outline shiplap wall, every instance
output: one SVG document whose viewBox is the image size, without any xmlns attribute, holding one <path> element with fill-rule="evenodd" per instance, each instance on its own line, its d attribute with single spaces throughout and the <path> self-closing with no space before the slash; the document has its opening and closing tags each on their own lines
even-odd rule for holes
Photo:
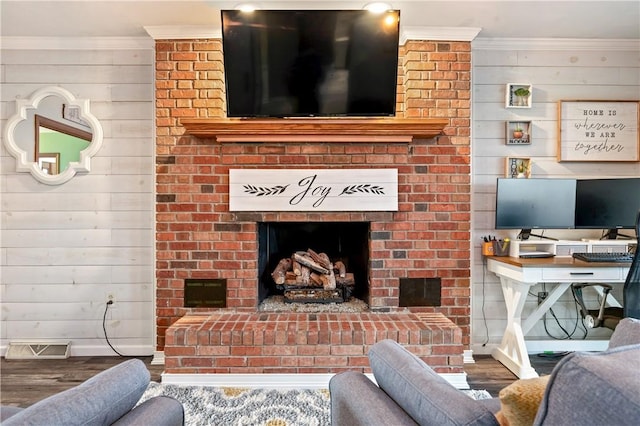
<svg viewBox="0 0 640 426">
<path fill-rule="evenodd" d="M 494 230 L 495 194 L 496 178 L 504 176 L 505 170 L 504 157 L 530 157 L 533 163 L 532 177 L 640 177 L 640 163 L 560 163 L 556 161 L 557 100 L 640 100 L 640 41 L 516 40 L 509 42 L 478 39 L 472 45 L 473 79 L 472 134 L 472 241 L 473 245 L 472 260 L 472 348 L 475 353 L 487 353 L 500 342 L 506 322 L 506 311 L 500 286 L 496 276 L 485 270 L 480 253 L 481 237 L 488 234 L 514 238 L 517 232 L 499 231 Z M 514 120 L 533 121 L 532 142 L 530 146 L 509 146 L 505 144 L 505 122 Z M 531 109 L 505 109 L 506 83 L 528 83 L 533 85 Z M 572 297 L 568 292 L 553 309 L 561 323 L 570 332 L 575 328 L 576 312 Z M 569 231 L 547 231 L 546 235 L 569 239 L 600 236 L 592 233 L 573 230 Z M 552 318 L 546 321 L 550 333 L 560 338 L 563 334 Z M 529 336 L 547 336 L 541 321 Z M 536 297 L 530 295 L 524 314 L 532 311 L 537 304 Z M 608 336 L 607 330 L 591 330 L 588 337 Z M 543 289 L 540 285 L 530 289 L 535 294 Z M 579 328 L 575 335 L 579 339 L 583 333 Z"/>
<path fill-rule="evenodd" d="M 4 39 L 2 45 L 2 125 L 15 111 L 15 98 L 29 96 L 37 89 L 51 85 L 63 87 L 79 98 L 90 98 L 92 111 L 104 129 L 104 143 L 93 160 L 91 173 L 77 175 L 70 181 L 57 187 L 40 184 L 29 173 L 16 173 L 14 159 L 2 148 L 0 180 L 1 192 L 1 236 L 0 243 L 2 312 L 0 349 L 3 354 L 10 341 L 71 341 L 71 355 L 115 355 L 104 338 L 103 325 L 107 294 L 115 294 L 115 303 L 107 314 L 106 327 L 109 340 L 118 351 L 127 355 L 150 355 L 155 349 L 154 262 L 154 158 L 154 53 L 152 40 L 121 40 L 76 46 L 74 41 L 45 39 L 40 47 L 37 42 L 13 43 Z"/>
</svg>

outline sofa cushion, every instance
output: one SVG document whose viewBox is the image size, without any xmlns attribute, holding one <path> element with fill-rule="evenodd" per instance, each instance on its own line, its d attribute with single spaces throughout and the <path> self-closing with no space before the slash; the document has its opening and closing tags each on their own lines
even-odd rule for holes
<svg viewBox="0 0 640 426">
<path fill-rule="evenodd" d="M 557 425 L 575 424 L 586 425 L 637 425 L 640 418 L 640 345 L 629 345 L 597 353 L 576 352 L 566 356 L 557 364 L 552 373 L 540 408 L 537 414 L 534 424 Z"/>
<path fill-rule="evenodd" d="M 503 389 L 499 392 L 499 397 L 501 405 L 501 409 L 496 415 L 501 426 L 525 426 L 532 425 L 543 397 L 550 375 L 535 378 L 518 380 Z"/>
<path fill-rule="evenodd" d="M 3 426 L 18 425 L 41 425 L 45 426 L 56 425 L 110 425 L 132 409 L 146 389 L 150 381 L 150 374 L 144 363 L 138 359 L 131 359 L 102 372 L 79 385 L 45 399 L 15 414 L 3 422 Z"/>
<path fill-rule="evenodd" d="M 488 409 L 455 388 L 430 368 L 427 364 L 394 341 L 390 340 L 384 340 L 373 345 L 369 352 L 369 359 L 373 374 L 380 388 L 385 392 L 420 425 L 437 425 L 441 426 L 452 425 L 498 425 L 497 420 Z"/>
</svg>

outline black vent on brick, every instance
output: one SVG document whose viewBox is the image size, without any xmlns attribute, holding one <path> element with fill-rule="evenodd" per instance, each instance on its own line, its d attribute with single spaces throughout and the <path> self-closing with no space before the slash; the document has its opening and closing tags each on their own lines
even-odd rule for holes
<svg viewBox="0 0 640 426">
<path fill-rule="evenodd" d="M 226 307 L 226 294 L 227 284 L 226 279 L 185 279 L 184 294 L 184 307 L 207 307 L 222 308 Z"/>
<path fill-rule="evenodd" d="M 399 307 L 436 306 L 441 306 L 441 278 L 400 278 L 399 297 Z"/>
</svg>

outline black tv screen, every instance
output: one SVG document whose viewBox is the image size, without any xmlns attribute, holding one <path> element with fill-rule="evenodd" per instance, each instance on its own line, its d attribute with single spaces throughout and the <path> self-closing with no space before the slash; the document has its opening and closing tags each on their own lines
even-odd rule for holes
<svg viewBox="0 0 640 426">
<path fill-rule="evenodd" d="M 609 179 L 581 179 L 577 180 L 576 201 L 576 228 L 587 229 L 603 229 L 607 230 L 620 229 L 631 229 L 635 228 L 637 214 L 640 210 L 640 178 L 613 178 Z"/>
<path fill-rule="evenodd" d="M 223 56 L 228 117 L 395 116 L 397 81 L 399 33 L 399 11 L 389 11 L 377 14 L 364 10 L 260 10 L 249 12 L 234 10 L 222 10 Z"/>
<path fill-rule="evenodd" d="M 553 179 L 535 178 L 527 179 L 505 178 L 498 178 L 496 194 L 496 208 L 495 229 L 521 229 L 525 230 L 538 229 L 569 229 L 574 228 L 576 179 Z"/>
</svg>

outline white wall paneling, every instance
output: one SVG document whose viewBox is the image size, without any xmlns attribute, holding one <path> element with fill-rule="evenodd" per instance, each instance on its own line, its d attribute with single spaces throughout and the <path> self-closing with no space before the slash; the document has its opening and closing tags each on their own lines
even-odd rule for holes
<svg viewBox="0 0 640 426">
<path fill-rule="evenodd" d="M 495 188 L 496 178 L 504 176 L 504 156 L 529 157 L 533 160 L 532 177 L 623 177 L 640 176 L 640 163 L 558 163 L 556 159 L 557 101 L 583 99 L 610 100 L 640 100 L 640 53 L 638 41 L 587 42 L 580 40 L 535 42 L 524 40 L 502 43 L 480 40 L 473 43 L 472 54 L 473 67 L 472 140 L 472 281 L 472 348 L 475 353 L 489 353 L 492 346 L 499 342 L 506 323 L 506 312 L 499 281 L 492 273 L 484 272 L 480 249 L 481 237 L 488 234 L 514 238 L 517 231 L 498 231 L 494 230 Z M 533 103 L 531 109 L 507 109 L 504 104 L 506 83 L 527 82 L 533 86 Z M 532 145 L 516 146 L 504 145 L 506 120 L 531 120 L 534 127 Z M 560 322 L 568 331 L 572 331 L 576 316 L 574 301 L 568 292 L 554 308 Z M 545 235 L 569 239 L 599 236 L 599 232 L 568 230 L 548 230 Z M 554 319 L 547 315 L 547 327 L 554 336 L 563 336 Z M 530 333 L 532 337 L 546 337 L 544 325 L 540 321 Z M 611 332 L 606 330 L 590 330 L 588 338 L 606 336 Z M 536 296 L 531 296 L 525 307 L 525 313 L 533 310 L 537 303 Z M 595 296 L 585 292 L 589 302 L 595 302 Z M 533 295 L 542 290 L 542 286 L 531 288 Z M 579 328 L 574 336 L 578 339 L 582 337 L 583 332 Z"/>
<path fill-rule="evenodd" d="M 71 91 L 76 97 L 90 99 L 92 112 L 100 122 L 104 131 L 103 145 L 89 174 L 76 176 L 61 186 L 41 185 L 28 174 L 15 172 L 14 161 L 3 147 L 1 162 L 0 250 L 2 271 L 0 292 L 2 299 L 0 350 L 3 354 L 10 340 L 71 340 L 71 355 L 115 355 L 104 339 L 102 323 L 108 293 L 114 294 L 116 302 L 108 311 L 106 326 L 110 341 L 122 353 L 128 355 L 152 355 L 155 348 L 153 233 L 154 209 L 154 51 L 152 42 L 141 48 L 120 39 L 121 43 L 98 44 L 95 49 L 68 48 L 9 48 L 3 44 L 1 119 L 3 123 L 15 112 L 14 99 L 27 97 L 34 91 L 44 86 L 57 85 Z"/>
</svg>

